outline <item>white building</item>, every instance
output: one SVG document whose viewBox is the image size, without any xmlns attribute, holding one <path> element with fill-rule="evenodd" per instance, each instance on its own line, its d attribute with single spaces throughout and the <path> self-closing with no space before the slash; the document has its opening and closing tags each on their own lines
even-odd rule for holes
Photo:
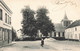
<svg viewBox="0 0 80 51">
<path fill-rule="evenodd" d="M 0 46 L 3 45 L 10 43 L 12 40 L 12 31 L 11 20 L 11 16 L 12 12 L 4 2 L 3 0 L 0 0 Z"/>
<path fill-rule="evenodd" d="M 78 20 L 74 21 L 71 25 L 69 25 L 65 31 L 65 38 L 67 39 L 76 40 L 80 40 L 80 20 Z"/>
</svg>

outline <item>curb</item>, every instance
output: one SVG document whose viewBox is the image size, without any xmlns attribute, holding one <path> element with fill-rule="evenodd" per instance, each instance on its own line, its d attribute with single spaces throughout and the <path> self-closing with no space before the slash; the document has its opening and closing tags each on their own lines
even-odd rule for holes
<svg viewBox="0 0 80 51">
<path fill-rule="evenodd" d="M 0 46 L 0 48 L 2 48 L 8 46 L 15 44 L 16 43 L 11 43 L 7 44 Z"/>
</svg>

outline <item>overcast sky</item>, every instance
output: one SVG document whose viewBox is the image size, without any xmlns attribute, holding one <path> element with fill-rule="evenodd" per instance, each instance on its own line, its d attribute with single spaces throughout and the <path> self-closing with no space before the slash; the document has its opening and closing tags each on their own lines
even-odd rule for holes
<svg viewBox="0 0 80 51">
<path fill-rule="evenodd" d="M 21 11 L 24 7 L 25 9 L 25 6 L 29 5 L 31 9 L 35 10 L 35 11 L 40 7 L 45 6 L 49 11 L 49 16 L 53 23 L 58 23 L 64 18 L 65 10 L 67 15 L 67 16 L 69 19 L 75 21 L 73 20 L 77 20 L 80 19 L 80 0 L 4 0 L 4 1 L 9 7 L 12 11 L 13 12 L 12 17 L 12 26 L 17 30 L 21 28 L 22 15 Z M 58 1 L 59 1 L 59 2 L 58 3 Z"/>
</svg>

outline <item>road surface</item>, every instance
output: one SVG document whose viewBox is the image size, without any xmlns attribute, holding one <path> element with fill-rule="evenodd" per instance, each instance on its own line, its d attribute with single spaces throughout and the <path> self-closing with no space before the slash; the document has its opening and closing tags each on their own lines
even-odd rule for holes
<svg viewBox="0 0 80 51">
<path fill-rule="evenodd" d="M 0 51 L 79 51 L 80 49 L 80 42 L 72 41 L 64 40 L 66 41 L 61 41 L 50 38 L 49 39 L 45 39 L 44 46 L 45 47 L 42 47 L 40 46 L 41 42 L 40 40 L 36 41 L 20 41 L 14 42 L 10 45 L 8 45 L 4 47 L 0 48 Z"/>
</svg>

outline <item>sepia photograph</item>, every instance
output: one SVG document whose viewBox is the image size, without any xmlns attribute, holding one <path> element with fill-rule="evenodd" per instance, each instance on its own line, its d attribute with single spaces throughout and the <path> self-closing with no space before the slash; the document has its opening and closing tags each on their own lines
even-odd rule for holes
<svg viewBox="0 0 80 51">
<path fill-rule="evenodd" d="M 80 49 L 80 0 L 0 0 L 0 51 L 79 51 Z"/>
</svg>

